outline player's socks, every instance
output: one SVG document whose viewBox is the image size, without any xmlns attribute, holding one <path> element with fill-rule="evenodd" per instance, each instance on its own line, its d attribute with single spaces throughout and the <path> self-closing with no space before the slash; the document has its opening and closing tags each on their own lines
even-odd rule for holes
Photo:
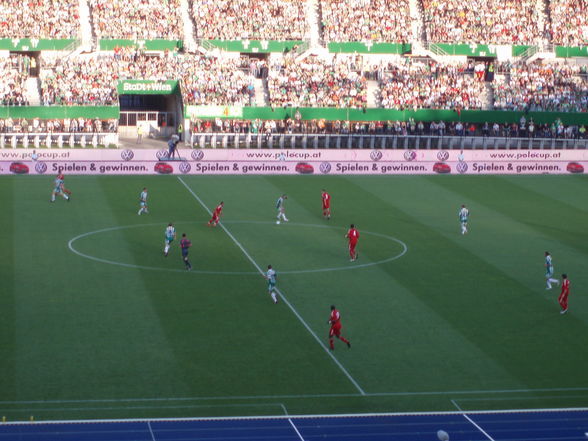
<svg viewBox="0 0 588 441">
<path fill-rule="evenodd" d="M 169 245 L 165 245 L 164 253 L 166 257 L 167 257 L 169 249 L 170 248 Z"/>
<path fill-rule="evenodd" d="M 275 292 L 272 291 L 271 294 L 272 300 L 275 302 L 273 303 L 278 303 L 277 297 Z"/>
<path fill-rule="evenodd" d="M 350 343 L 347 339 L 343 337 L 339 337 L 340 340 L 346 344 L 348 344 L 346 345 L 350 348 L 351 347 Z"/>
<path fill-rule="evenodd" d="M 330 338 L 329 341 L 329 345 L 331 350 L 334 350 L 334 342 L 332 338 Z"/>
<path fill-rule="evenodd" d="M 141 208 L 138 212 L 138 215 L 141 215 L 142 214 L 142 210 Z"/>
</svg>

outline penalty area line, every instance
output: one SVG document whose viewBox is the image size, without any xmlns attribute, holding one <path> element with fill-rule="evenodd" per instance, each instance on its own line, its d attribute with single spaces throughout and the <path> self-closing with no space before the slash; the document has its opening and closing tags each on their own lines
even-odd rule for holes
<svg viewBox="0 0 588 441">
<path fill-rule="evenodd" d="M 323 343 L 320 339 L 285 296 L 283 292 L 278 289 L 276 289 L 281 298 L 300 322 L 314 338 L 321 347 L 334 362 L 354 386 L 363 397 L 367 394 L 365 392 L 358 383 L 350 374 L 347 370 Z M 223 224 L 222 221 L 218 223 L 223 230 L 253 265 L 262 276 L 266 275 L 261 268 L 243 246 Z M 211 211 L 199 197 L 185 182 L 182 178 L 178 176 L 178 179 L 188 191 L 205 210 L 210 216 L 212 213 Z"/>
</svg>

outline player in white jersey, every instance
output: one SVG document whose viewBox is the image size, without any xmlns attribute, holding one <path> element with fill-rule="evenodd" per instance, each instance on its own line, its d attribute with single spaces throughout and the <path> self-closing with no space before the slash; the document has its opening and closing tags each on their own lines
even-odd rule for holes
<svg viewBox="0 0 588 441">
<path fill-rule="evenodd" d="M 278 301 L 276 291 L 276 281 L 277 275 L 275 271 L 270 264 L 269 266 L 268 264 L 268 269 L 265 275 L 264 276 L 268 282 L 268 292 L 272 298 L 274 302 L 274 303 L 278 303 Z"/>
<path fill-rule="evenodd" d="M 552 289 L 552 283 L 559 285 L 559 280 L 553 278 L 554 270 L 553 261 L 552 263 L 552 258 L 549 252 L 545 251 L 545 265 L 546 271 L 545 275 L 546 281 L 546 288 L 547 290 Z"/>
<path fill-rule="evenodd" d="M 58 193 L 60 195 L 69 202 L 70 201 L 70 197 L 68 193 L 64 187 L 64 175 L 62 174 L 58 174 L 54 182 L 54 189 L 53 189 L 50 202 L 55 202 L 55 198 Z"/>
<path fill-rule="evenodd" d="M 141 215 L 143 213 L 149 214 L 147 203 L 148 192 L 147 188 L 143 188 L 143 189 L 140 195 L 140 208 L 137 215 Z"/>
<path fill-rule="evenodd" d="M 288 195 L 284 194 L 279 197 L 279 198 L 276 203 L 276 208 L 278 211 L 277 219 L 276 224 L 280 224 L 280 219 L 282 219 L 286 222 L 288 222 L 288 219 L 286 218 L 285 211 L 285 199 L 286 201 Z"/>
<path fill-rule="evenodd" d="M 469 214 L 469 210 L 466 207 L 465 205 L 462 205 L 460 211 L 459 209 L 458 216 L 460 221 L 461 227 L 461 233 L 462 235 L 468 233 L 467 226 Z"/>
<path fill-rule="evenodd" d="M 170 247 L 171 244 L 176 237 L 176 233 L 175 228 L 172 223 L 169 223 L 165 231 L 165 241 L 164 254 L 167 258 Z"/>
</svg>

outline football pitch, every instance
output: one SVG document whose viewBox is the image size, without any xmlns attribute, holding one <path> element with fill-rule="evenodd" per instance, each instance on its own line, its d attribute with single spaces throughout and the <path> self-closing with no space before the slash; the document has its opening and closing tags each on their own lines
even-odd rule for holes
<svg viewBox="0 0 588 441">
<path fill-rule="evenodd" d="M 49 202 L 53 179 L 48 176 L 0 176 L 1 223 L 0 295 L 0 415 L 9 420 L 188 417 L 553 408 L 588 407 L 588 377 L 586 343 L 588 331 L 588 178 L 584 176 L 429 176 L 425 177 L 245 176 L 217 177 L 181 176 L 103 177 L 67 176 L 65 185 L 73 191 L 72 201 Z M 551 251 L 557 279 L 565 271 L 571 281 L 569 313 L 560 316 L 557 300 L 559 287 L 545 290 L 544 251 Z M 351 350 L 338 340 L 332 353 L 328 348 L 330 304 L 340 309 L 344 336 L 351 340 Z M 359 259 L 350 263 L 344 236 L 351 222 L 360 230 Z M 270 263 L 277 270 L 280 303 L 273 304 L 261 273 Z M 189 254 L 194 270 L 185 271 L 177 241 L 183 232 L 193 243 Z M 163 257 L 164 229 L 172 221 L 179 235 L 168 257 Z M 275 201 L 281 193 L 287 193 L 286 212 L 290 222 L 275 225 Z M 457 212 L 462 203 L 470 209 L 469 235 L 461 235 Z M 332 220 L 323 220 L 320 194 L 324 187 L 332 196 Z M 207 228 L 210 212 L 222 200 L 225 204 L 221 226 Z M 144 186 L 149 190 L 149 214 L 137 216 L 139 193 Z"/>
</svg>

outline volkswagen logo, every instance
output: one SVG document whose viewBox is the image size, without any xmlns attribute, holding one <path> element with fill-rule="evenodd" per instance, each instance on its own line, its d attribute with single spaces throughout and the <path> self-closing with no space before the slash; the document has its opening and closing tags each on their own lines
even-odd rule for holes
<svg viewBox="0 0 588 441">
<path fill-rule="evenodd" d="M 449 152 L 445 150 L 442 150 L 437 153 L 437 157 L 439 161 L 447 161 L 447 160 L 449 157 Z"/>
<path fill-rule="evenodd" d="M 196 149 L 192 151 L 191 156 L 195 161 L 199 161 L 203 159 L 204 157 L 204 151 L 200 149 Z"/>
<path fill-rule="evenodd" d="M 39 174 L 43 174 L 47 171 L 47 167 L 46 163 L 37 161 L 35 164 L 35 171 Z"/>
<path fill-rule="evenodd" d="M 411 161 L 415 160 L 417 155 L 415 150 L 408 150 L 404 152 L 404 157 L 406 161 Z"/>
<path fill-rule="evenodd" d="M 331 164 L 328 162 L 322 162 L 319 167 L 320 171 L 324 174 L 328 174 L 331 170 Z"/>
<path fill-rule="evenodd" d="M 191 166 L 189 162 L 187 161 L 182 161 L 179 166 L 179 171 L 184 174 L 188 174 L 191 170 Z"/>
<path fill-rule="evenodd" d="M 372 150 L 370 153 L 370 158 L 374 161 L 379 161 L 382 157 L 383 155 L 381 151 L 379 150 Z"/>
<path fill-rule="evenodd" d="M 156 156 L 158 160 L 166 159 L 168 155 L 168 151 L 163 149 L 157 151 Z"/>
<path fill-rule="evenodd" d="M 458 162 L 458 164 L 456 166 L 457 171 L 462 174 L 467 172 L 468 168 L 468 166 L 466 162 Z"/>
<path fill-rule="evenodd" d="M 125 161 L 129 161 L 133 159 L 134 158 L 134 154 L 132 150 L 128 149 L 126 149 L 121 151 L 121 158 Z"/>
</svg>

